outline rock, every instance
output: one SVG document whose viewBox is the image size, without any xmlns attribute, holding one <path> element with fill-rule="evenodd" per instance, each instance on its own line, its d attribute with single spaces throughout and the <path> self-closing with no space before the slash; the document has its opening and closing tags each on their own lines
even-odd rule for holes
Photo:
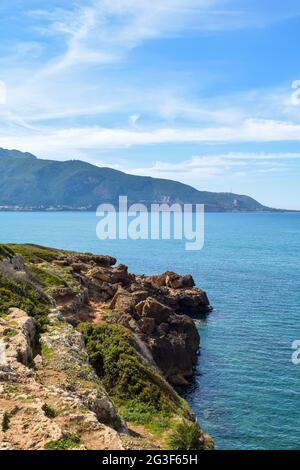
<svg viewBox="0 0 300 470">
<path fill-rule="evenodd" d="M 194 318 L 204 315 L 212 311 L 209 300 L 206 293 L 202 290 L 197 288 L 192 289 L 176 290 L 169 293 L 169 299 L 173 306 L 176 313 L 181 314 L 185 314 Z"/>
<path fill-rule="evenodd" d="M 109 308 L 113 309 L 120 312 L 133 312 L 136 305 L 141 301 L 146 299 L 148 295 L 147 291 L 142 291 L 144 290 L 133 292 L 134 293 L 129 292 L 120 286 L 112 300 L 109 306 Z"/>
<path fill-rule="evenodd" d="M 181 276 L 175 273 L 171 273 L 169 272 L 167 273 L 166 274 L 166 278 L 165 282 L 166 286 L 172 289 L 180 289 L 191 288 L 195 286 L 195 284 L 192 276 L 190 275 Z"/>
<path fill-rule="evenodd" d="M 166 322 L 173 313 L 171 309 L 161 303 L 150 297 L 136 305 L 135 309 L 139 315 L 149 318 L 154 319 L 156 324 L 158 325 L 161 323 Z"/>
<path fill-rule="evenodd" d="M 82 335 L 71 326 L 60 322 L 52 322 L 55 327 L 55 334 L 50 334 L 46 333 L 41 336 L 40 343 L 41 343 L 44 368 L 51 368 L 59 379 L 58 384 L 63 388 L 69 391 L 80 400 L 85 407 L 94 412 L 100 422 L 107 424 L 112 423 L 116 419 L 117 415 L 115 408 L 104 389 L 94 370 L 89 364 L 84 342 Z M 64 376 L 64 382 L 60 381 L 62 376 Z"/>
<path fill-rule="evenodd" d="M 0 365 L 7 366 L 12 370 L 16 371 L 20 369 L 20 364 L 27 367 L 31 362 L 33 357 L 32 352 L 32 348 L 35 336 L 35 323 L 33 319 L 27 315 L 27 313 L 19 309 L 11 308 L 9 312 L 6 320 L 2 320 L 0 327 L 0 333 L 5 337 L 3 352 L 0 358 Z"/>
<path fill-rule="evenodd" d="M 100 379 L 90 364 L 82 334 L 74 328 L 79 321 L 118 323 L 131 330 L 132 344 L 144 363 L 158 374 L 162 374 L 171 384 L 186 385 L 196 362 L 200 339 L 194 321 L 188 316 L 200 316 L 210 311 L 209 301 L 205 292 L 194 287 L 193 276 L 182 276 L 170 271 L 158 276 L 133 276 L 125 265 L 114 267 L 116 260 L 111 257 L 63 252 L 53 261 L 37 261 L 38 269 L 47 269 L 58 277 L 62 274 L 62 288 L 49 289 L 50 298 L 45 295 L 37 279 L 27 267 L 22 257 L 14 257 L 0 262 L 0 272 L 17 281 L 24 280 L 30 282 L 47 303 L 54 307 L 48 315 L 49 327 L 40 337 L 41 353 L 34 358 L 35 322 L 23 310 L 11 309 L 6 317 L 0 319 L 0 411 L 9 413 L 11 425 L 5 432 L 0 428 L 1 448 L 24 449 L 43 449 L 48 442 L 63 438 L 65 432 L 76 432 L 80 437 L 79 449 L 123 449 L 119 433 L 112 429 L 116 425 L 119 431 L 128 432 L 126 425 L 120 418 Z M 202 433 L 203 447 L 211 445 Z M 166 387 L 172 388 L 164 381 Z"/>
<path fill-rule="evenodd" d="M 154 318 L 142 318 L 138 321 L 138 325 L 140 329 L 142 332 L 143 333 L 147 335 L 151 335 L 155 329 L 155 322 Z"/>
<path fill-rule="evenodd" d="M 101 267 L 97 267 L 92 269 L 88 271 L 87 276 L 97 280 L 97 281 L 114 284 L 119 283 L 124 286 L 133 280 L 132 275 L 129 275 L 127 266 L 123 265 L 120 265 L 115 268 L 109 268 L 111 269 Z"/>
<path fill-rule="evenodd" d="M 173 289 L 193 288 L 195 285 L 192 275 L 186 275 L 182 276 L 170 271 L 168 271 L 160 275 L 154 276 L 149 276 L 145 278 L 152 284 L 159 287 L 167 287 Z"/>
<path fill-rule="evenodd" d="M 181 315 L 172 315 L 168 320 L 169 328 L 164 327 L 163 331 L 159 330 L 160 337 L 152 337 L 148 344 L 154 360 L 168 380 L 172 383 L 177 385 L 186 383 L 186 378 L 190 377 L 193 373 L 193 368 L 197 361 L 197 352 L 199 348 L 200 338 L 193 322 L 189 317 Z"/>
<path fill-rule="evenodd" d="M 107 267 L 115 265 L 117 261 L 114 257 L 109 256 L 97 255 L 90 254 L 76 253 L 77 254 L 72 254 L 72 258 L 73 262 L 77 263 L 80 262 L 85 264 L 89 264 L 93 263 L 97 266 L 107 266 Z"/>
</svg>

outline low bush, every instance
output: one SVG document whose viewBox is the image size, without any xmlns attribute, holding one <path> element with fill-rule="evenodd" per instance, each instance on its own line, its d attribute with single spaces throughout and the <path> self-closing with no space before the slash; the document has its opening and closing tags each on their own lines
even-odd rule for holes
<svg viewBox="0 0 300 470">
<path fill-rule="evenodd" d="M 46 443 L 44 447 L 47 450 L 62 450 L 75 449 L 80 447 L 80 438 L 78 435 L 70 433 L 64 433 L 62 437 L 60 439 Z"/>
<path fill-rule="evenodd" d="M 46 261 L 50 262 L 58 258 L 61 252 L 58 250 L 45 247 L 37 245 L 25 244 L 11 244 L 7 247 L 15 253 L 22 255 L 25 261 L 30 262 L 37 262 Z"/>
<path fill-rule="evenodd" d="M 14 252 L 13 250 L 6 245 L 2 244 L 0 244 L 0 260 L 3 259 L 9 259 L 13 257 L 15 253 Z"/>
<path fill-rule="evenodd" d="M 201 436 L 201 432 L 197 423 L 194 423 L 186 421 L 183 421 L 177 425 L 175 429 L 170 435 L 168 439 L 168 447 L 172 450 L 201 450 L 203 446 L 200 440 Z"/>
<path fill-rule="evenodd" d="M 19 281 L 17 282 L 2 275 L 0 275 L 0 316 L 6 315 L 9 308 L 19 308 L 25 311 L 36 320 L 38 333 L 44 331 L 45 327 L 48 322 L 47 316 L 50 310 L 50 306 L 47 300 L 37 291 L 33 285 L 25 281 Z"/>
<path fill-rule="evenodd" d="M 9 413 L 5 411 L 3 415 L 2 424 L 2 431 L 4 432 L 8 431 L 8 430 L 10 426 L 10 415 Z"/>
<path fill-rule="evenodd" d="M 42 407 L 42 409 L 44 412 L 46 417 L 50 418 L 51 419 L 55 418 L 57 414 L 56 412 L 52 407 L 45 403 Z"/>
<path fill-rule="evenodd" d="M 153 425 L 153 431 L 169 427 L 169 418 L 175 414 L 182 415 L 186 412 L 187 406 L 167 382 L 154 370 L 143 361 L 139 353 L 135 350 L 133 337 L 129 330 L 119 325 L 111 324 L 101 324 L 97 325 L 83 324 L 78 328 L 84 334 L 88 354 L 92 365 L 101 379 L 107 391 L 114 400 L 124 418 L 128 421 L 149 426 Z"/>
</svg>

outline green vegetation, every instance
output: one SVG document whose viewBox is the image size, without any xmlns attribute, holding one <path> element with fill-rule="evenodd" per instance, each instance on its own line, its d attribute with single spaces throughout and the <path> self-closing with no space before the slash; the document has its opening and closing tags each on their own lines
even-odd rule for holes
<svg viewBox="0 0 300 470">
<path fill-rule="evenodd" d="M 62 450 L 75 449 L 80 447 L 80 438 L 78 435 L 70 433 L 64 433 L 62 437 L 60 439 L 46 443 L 44 447 L 47 450 Z"/>
<path fill-rule="evenodd" d="M 201 436 L 201 432 L 197 424 L 198 423 L 193 423 L 185 421 L 181 421 L 183 422 L 178 423 L 174 431 L 172 432 L 167 441 L 168 443 L 168 447 L 172 450 L 202 450 L 203 446 L 200 440 Z"/>
<path fill-rule="evenodd" d="M 31 272 L 42 286 L 46 288 L 67 287 L 68 285 L 65 281 L 56 275 L 50 272 L 46 269 L 43 269 L 32 264 L 29 267 Z"/>
<path fill-rule="evenodd" d="M 14 337 L 19 333 L 15 330 L 9 330 L 5 332 L 4 335 L 6 338 L 10 338 Z"/>
<path fill-rule="evenodd" d="M 6 245 L 1 244 L 0 247 L 0 260 L 7 258 L 11 258 L 13 257 L 15 253 Z"/>
<path fill-rule="evenodd" d="M 102 312 L 101 313 L 103 320 L 104 320 L 109 323 L 117 323 L 117 322 L 121 315 L 120 313 L 116 311 L 109 308 L 109 307 L 106 306 L 102 308 Z"/>
<path fill-rule="evenodd" d="M 25 311 L 37 321 L 37 331 L 39 332 L 43 331 L 48 321 L 47 316 L 49 312 L 50 308 L 49 302 L 36 289 L 31 283 L 24 281 L 19 281 L 17 282 L 5 276 L 0 274 L 0 316 L 3 316 L 7 314 L 9 308 L 19 308 Z"/>
<path fill-rule="evenodd" d="M 7 205 L 8 199 L 11 206 L 19 206 L 27 208 L 40 208 L 59 207 L 59 210 L 77 208 L 81 210 L 94 210 L 99 204 L 99 194 L 105 194 L 107 202 L 118 203 L 116 195 L 126 193 L 129 201 L 142 202 L 148 206 L 155 201 L 166 201 L 196 204 L 200 203 L 205 204 L 208 211 L 219 211 L 223 212 L 240 211 L 261 211 L 269 210 L 250 197 L 228 193 L 215 193 L 197 190 L 187 185 L 178 182 L 162 179 L 131 175 L 109 168 L 101 168 L 82 161 L 71 161 L 63 162 L 38 159 L 31 155 L 2 149 L 0 157 L 0 205 Z"/>
<path fill-rule="evenodd" d="M 23 245 L 15 244 L 10 244 L 9 249 L 18 254 L 22 255 L 25 261 L 30 262 L 37 262 L 46 261 L 50 262 L 58 258 L 61 251 L 54 249 L 31 244 L 21 244 Z"/>
<path fill-rule="evenodd" d="M 10 426 L 10 415 L 9 413 L 5 411 L 3 415 L 2 424 L 2 431 L 4 432 L 8 431 L 8 430 Z"/>
<path fill-rule="evenodd" d="M 45 359 L 47 361 L 52 361 L 50 360 L 54 357 L 54 353 L 53 349 L 52 349 L 45 344 L 42 344 L 41 347 L 41 354 L 44 360 Z"/>
<path fill-rule="evenodd" d="M 85 337 L 87 349 L 91 363 L 100 377 L 106 389 L 114 400 L 120 412 L 127 421 L 144 425 L 154 433 L 158 434 L 170 428 L 173 416 L 189 416 L 189 410 L 186 404 L 166 381 L 154 370 L 144 363 L 135 349 L 132 335 L 127 329 L 119 325 L 111 324 L 102 324 L 98 325 L 82 324 L 79 328 Z"/>
<path fill-rule="evenodd" d="M 52 407 L 45 403 L 42 407 L 42 409 L 44 412 L 46 417 L 50 418 L 51 419 L 55 418 L 57 416 L 57 412 Z"/>
</svg>

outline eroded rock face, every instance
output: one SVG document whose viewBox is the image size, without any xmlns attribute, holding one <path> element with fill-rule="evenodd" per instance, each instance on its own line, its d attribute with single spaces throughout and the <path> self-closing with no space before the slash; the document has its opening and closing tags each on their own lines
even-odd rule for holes
<svg viewBox="0 0 300 470">
<path fill-rule="evenodd" d="M 89 364 L 88 356 L 85 349 L 84 341 L 82 335 L 71 326 L 56 320 L 55 313 L 52 322 L 55 329 L 51 329 L 51 334 L 46 333 L 42 335 L 40 341 L 42 352 L 44 351 L 43 363 L 42 367 L 38 370 L 40 377 L 45 377 L 45 369 L 51 368 L 51 370 L 56 372 L 59 379 L 57 383 L 58 387 L 71 393 L 81 400 L 85 407 L 94 412 L 100 422 L 110 424 L 117 418 L 117 414 L 113 404 L 109 398 L 94 370 Z M 64 377 L 63 381 L 60 379 Z"/>
<path fill-rule="evenodd" d="M 161 275 L 155 276 L 149 276 L 146 278 L 149 282 L 158 287 L 167 287 L 172 289 L 176 289 L 193 288 L 195 285 L 192 275 L 186 275 L 182 276 L 170 271 L 167 271 Z"/>
<path fill-rule="evenodd" d="M 115 409 L 94 371 L 89 364 L 83 340 L 80 334 L 69 325 L 54 320 L 55 313 L 50 324 L 48 333 L 42 335 L 42 353 L 34 358 L 32 349 L 35 335 L 35 322 L 24 311 L 11 308 L 6 317 L 0 319 L 0 436 L 1 450 L 43 450 L 47 444 L 62 439 L 67 432 L 79 437 L 78 449 L 94 449 L 123 450 L 123 445 L 120 436 L 112 427 L 114 421 L 117 417 Z"/>
<path fill-rule="evenodd" d="M 200 338 L 194 323 L 188 316 L 175 314 L 173 310 L 150 297 L 135 306 L 136 314 L 140 317 L 138 324 L 144 341 L 152 353 L 153 359 L 164 375 L 171 383 L 178 384 L 185 384 L 187 378 L 193 374 L 193 368 L 197 360 L 197 353 L 200 342 Z"/>
<path fill-rule="evenodd" d="M 0 337 L 1 341 L 0 366 L 0 378 L 5 376 L 6 371 L 14 375 L 14 374 L 23 373 L 30 376 L 30 371 L 26 368 L 31 362 L 33 358 L 32 354 L 32 350 L 35 334 L 35 321 L 22 310 L 14 308 L 10 309 L 6 318 L 0 318 Z"/>
<path fill-rule="evenodd" d="M 88 292 L 88 297 L 99 302 L 108 303 L 108 308 L 118 314 L 117 321 L 138 335 L 152 355 L 155 363 L 169 381 L 178 384 L 186 383 L 186 379 L 192 375 L 197 356 L 200 340 L 195 324 L 189 317 L 200 317 L 207 314 L 211 309 L 207 295 L 204 291 L 195 287 L 193 278 L 189 275 L 182 276 L 170 271 L 158 276 L 136 276 L 129 274 L 126 266 L 122 265 L 116 267 L 96 265 L 92 267 L 81 260 L 81 265 L 76 259 L 76 271 L 80 276 L 81 284 Z"/>
</svg>

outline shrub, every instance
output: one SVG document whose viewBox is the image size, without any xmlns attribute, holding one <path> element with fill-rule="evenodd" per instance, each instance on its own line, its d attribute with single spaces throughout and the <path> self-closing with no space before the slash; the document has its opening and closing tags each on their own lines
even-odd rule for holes
<svg viewBox="0 0 300 470">
<path fill-rule="evenodd" d="M 78 327 L 85 337 L 87 350 L 91 364 L 101 378 L 106 389 L 118 406 L 121 413 L 126 420 L 136 423 L 149 425 L 155 421 L 164 427 L 168 427 L 168 417 L 177 414 L 182 415 L 186 410 L 181 399 L 168 383 L 154 370 L 144 363 L 139 353 L 135 350 L 133 337 L 129 330 L 120 325 L 110 324 L 101 324 L 97 325 L 83 324 Z"/>
<path fill-rule="evenodd" d="M 50 406 L 45 403 L 42 407 L 42 409 L 47 417 L 52 419 L 56 417 L 57 415 L 56 411 Z"/>
<path fill-rule="evenodd" d="M 15 255 L 14 251 L 6 245 L 2 244 L 0 244 L 0 260 L 2 259 L 11 258 Z"/>
<path fill-rule="evenodd" d="M 15 337 L 18 333 L 17 331 L 13 330 L 9 330 L 5 332 L 4 335 L 7 338 L 11 338 Z"/>
<path fill-rule="evenodd" d="M 201 432 L 199 427 L 197 423 L 193 423 L 185 421 L 183 421 L 176 426 L 176 428 L 168 438 L 168 445 L 171 450 L 201 450 L 203 446 L 202 445 L 200 440 L 201 436 Z"/>
<path fill-rule="evenodd" d="M 58 258 L 61 252 L 58 250 L 37 245 L 31 244 L 12 244 L 7 247 L 14 252 L 23 256 L 24 260 L 30 262 L 37 262 L 46 261 L 50 262 Z"/>
<path fill-rule="evenodd" d="M 70 433 L 64 433 L 62 437 L 60 439 L 53 441 L 49 441 L 49 442 L 45 444 L 44 448 L 48 450 L 63 450 L 74 449 L 79 448 L 80 444 L 80 438 L 78 435 Z"/>
<path fill-rule="evenodd" d="M 5 432 L 9 429 L 10 425 L 10 415 L 9 413 L 5 411 L 3 415 L 2 424 L 2 431 Z"/>
<path fill-rule="evenodd" d="M 31 272 L 42 286 L 46 288 L 64 287 L 68 286 L 67 282 L 62 279 L 61 278 L 45 269 L 42 269 L 38 267 L 33 264 L 30 265 L 30 270 Z"/>
<path fill-rule="evenodd" d="M 0 315 L 6 315 L 10 307 L 19 308 L 25 311 L 36 320 L 38 332 L 44 331 L 45 326 L 48 322 L 48 318 L 47 318 L 50 308 L 48 301 L 37 291 L 33 285 L 25 281 L 19 281 L 17 282 L 6 277 L 7 276 L 0 275 Z"/>
</svg>

